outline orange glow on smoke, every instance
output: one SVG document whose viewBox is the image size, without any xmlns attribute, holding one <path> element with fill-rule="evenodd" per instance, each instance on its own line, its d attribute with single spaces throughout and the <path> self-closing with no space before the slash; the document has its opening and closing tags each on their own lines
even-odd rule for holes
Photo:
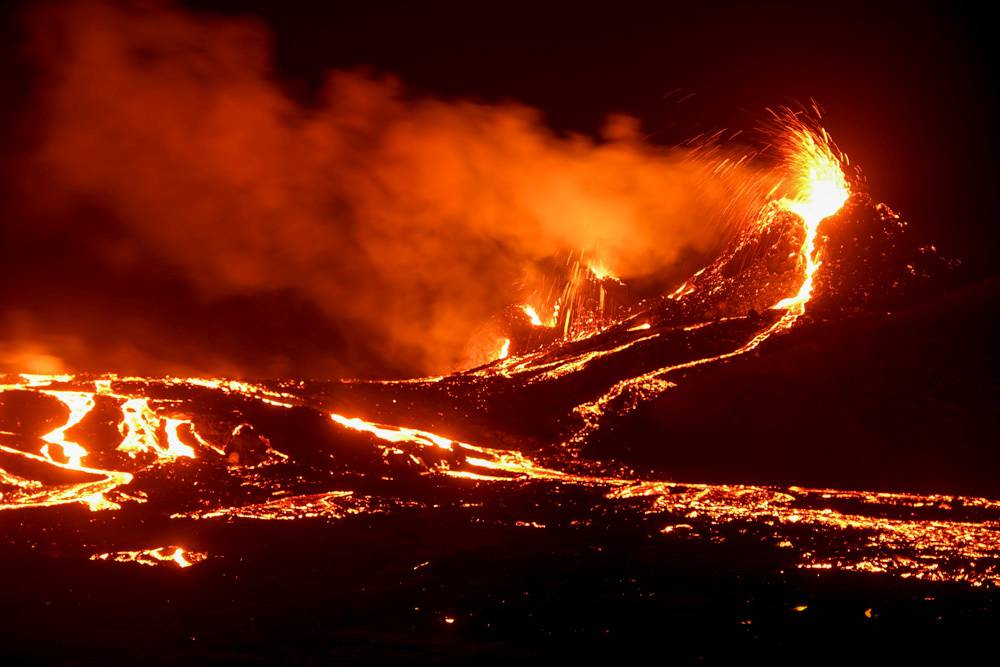
<svg viewBox="0 0 1000 667">
<path fill-rule="evenodd" d="M 70 505 L 111 512 L 152 499 L 156 517 L 146 529 L 161 531 L 163 507 L 185 494 L 172 519 L 326 519 L 431 502 L 452 487 L 473 501 L 480 485 L 533 486 L 532 497 L 564 504 L 563 486 L 587 486 L 597 512 L 640 504 L 649 517 L 663 516 L 663 535 L 736 522 L 755 527 L 782 548 L 797 549 L 795 567 L 893 573 L 906 577 L 1000 585 L 999 570 L 969 566 L 1000 559 L 1000 502 L 985 499 L 640 479 L 616 465 L 579 456 L 588 436 L 621 414 L 684 383 L 687 370 L 733 360 L 795 326 L 807 309 L 823 259 L 821 223 L 842 208 L 852 193 L 840 154 L 825 131 L 786 110 L 776 114 L 781 166 L 762 165 L 737 146 L 661 147 L 644 142 L 638 124 L 622 118 L 603 141 L 559 136 L 531 108 L 413 97 L 392 80 L 345 72 L 329 74 L 313 104 L 303 106 L 276 83 L 264 24 L 197 19 L 158 2 L 138 12 L 115 3 L 56 3 L 33 18 L 30 43 L 47 86 L 31 111 L 39 127 L 20 181 L 48 223 L 74 225 L 77 218 L 52 214 L 84 203 L 114 218 L 121 249 L 155 248 L 155 256 L 198 301 L 284 293 L 334 326 L 347 322 L 359 341 L 385 339 L 361 350 L 398 369 L 437 374 L 458 367 L 462 346 L 475 336 L 475 372 L 412 380 L 475 406 L 463 412 L 422 413 L 423 426 L 447 433 L 449 419 L 467 443 L 429 430 L 344 416 L 327 403 L 349 393 L 316 391 L 307 383 L 254 384 L 216 377 L 167 379 L 23 375 L 0 390 L 35 395 L 47 419 L 52 398 L 60 402 L 62 424 L 40 436 L 19 413 L 3 423 L 0 449 L 0 512 Z M 767 231 L 773 222 L 793 231 L 789 270 L 754 308 L 754 317 L 724 309 L 711 295 L 726 290 L 716 265 L 698 271 L 647 311 L 629 310 L 627 280 L 677 266 L 690 250 L 709 257 L 725 240 L 720 228 L 750 219 L 749 232 Z M 474 414 L 499 385 L 513 393 L 534 382 L 534 397 L 582 384 L 577 406 L 552 423 L 552 440 L 534 442 Z M 271 449 L 267 434 L 302 415 L 332 431 L 315 445 L 372 450 L 363 465 L 333 449 L 336 467 L 322 470 L 308 440 L 286 454 Z M 116 367 L 83 337 L 80 352 L 58 356 L 34 341 L 14 353 L 0 352 L 0 367 L 58 372 L 87 366 Z M 186 569 L 208 556 L 181 546 L 128 545 L 91 556 L 92 560 Z M 213 339 L 191 360 L 190 338 L 156 372 L 187 372 L 190 367 L 237 375 L 243 364 L 204 359 L 226 351 Z M 140 327 L 106 325 L 107 317 L 68 318 L 99 338 L 158 330 L 147 307 Z M 527 298 L 513 320 L 530 341 L 483 323 Z M 411 422 L 388 388 L 369 416 Z M 328 366 L 323 352 L 316 376 L 356 372 L 363 362 L 346 358 Z M 556 284 L 516 280 L 515 275 L 555 263 Z M 418 477 L 433 478 L 434 493 L 407 495 Z M 855 552 L 833 549 L 852 535 L 861 537 Z M 519 516 L 514 526 L 541 528 L 544 524 Z M 746 325 L 731 334 L 726 319 Z M 267 416 L 284 410 L 288 422 Z M 395 477 L 400 460 L 408 475 Z"/>
<path fill-rule="evenodd" d="M 356 346 L 311 346 L 304 337 L 292 358 L 312 362 L 298 368 L 320 376 L 375 375 L 388 369 L 434 375 L 458 369 L 467 359 L 465 348 L 494 314 L 523 296 L 510 279 L 525 267 L 584 249 L 600 249 L 602 262 L 590 266 L 596 281 L 649 273 L 670 266 L 692 249 L 706 254 L 715 250 L 728 207 L 754 209 L 745 187 L 763 168 L 741 160 L 739 147 L 666 147 L 645 143 L 637 122 L 611 117 L 601 139 L 564 136 L 549 129 L 539 111 L 520 104 L 432 99 L 409 93 L 397 79 L 340 71 L 326 73 L 314 105 L 303 105 L 274 80 L 270 37 L 265 26 L 217 18 L 207 22 L 160 2 L 134 12 L 116 3 L 47 3 L 30 17 L 32 53 L 48 87 L 31 115 L 39 120 L 37 154 L 26 160 L 25 189 L 41 209 L 93 200 L 122 220 L 123 246 L 152 249 L 206 302 L 234 295 L 265 296 L 282 290 L 317 310 L 316 320 L 350 332 Z M 0 350 L 0 370 L 21 371 L 26 360 L 41 371 L 117 366 L 156 375 L 202 373 L 265 377 L 276 373 L 263 362 L 190 334 L 180 346 L 123 340 L 126 327 L 102 328 L 97 316 L 59 333 L 80 341 L 79 349 L 54 341 L 9 360 Z M 166 324 L 154 309 L 129 316 Z M 238 342 L 260 341 L 253 331 L 232 332 Z M 533 302 L 543 323 L 551 304 Z M 104 337 L 116 345 L 94 345 Z M 38 330 L 53 325 L 39 318 Z"/>
<path fill-rule="evenodd" d="M 757 215 L 755 226 L 763 230 L 774 221 L 776 209 L 791 212 L 802 220 L 803 240 L 796 254 L 802 277 L 795 293 L 781 298 L 770 306 L 787 312 L 768 329 L 735 351 L 681 365 L 677 368 L 698 365 L 742 354 L 755 348 L 773 333 L 789 329 L 805 311 L 805 306 L 812 295 L 814 277 L 821 264 L 820 250 L 815 246 L 821 222 L 839 211 L 850 196 L 851 190 L 838 152 L 826 131 L 820 127 L 809 125 L 789 110 L 775 116 L 781 128 L 775 139 L 784 165 L 785 178 L 770 189 L 772 193 L 782 188 L 791 194 L 766 203 Z M 605 281 L 626 285 L 602 261 L 592 260 L 585 263 L 581 261 L 574 269 L 568 292 L 567 307 L 561 315 L 561 326 L 564 339 L 580 340 L 599 333 L 616 321 L 605 316 Z M 580 318 L 581 303 L 574 296 L 582 281 L 576 280 L 582 270 L 582 275 L 599 282 L 598 298 Z M 672 300 L 679 301 L 698 290 L 697 280 L 703 273 L 703 268 L 665 297 Z M 532 305 L 519 306 L 536 326 L 541 325 L 541 319 Z M 507 359 L 510 349 L 510 340 L 506 339 L 496 359 Z M 638 331 L 650 328 L 649 322 L 631 327 L 628 331 Z M 578 330 L 571 333 L 571 315 Z M 558 377 L 561 373 L 558 369 L 546 375 Z M 560 313 L 561 301 L 556 304 L 555 313 Z"/>
</svg>

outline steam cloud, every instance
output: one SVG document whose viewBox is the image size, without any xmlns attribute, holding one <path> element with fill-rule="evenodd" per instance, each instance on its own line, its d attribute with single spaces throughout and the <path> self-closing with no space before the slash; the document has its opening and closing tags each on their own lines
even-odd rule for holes
<svg viewBox="0 0 1000 667">
<path fill-rule="evenodd" d="M 190 15 L 166 6 L 77 3 L 38 11 L 30 18 L 33 58 L 40 71 L 33 109 L 35 141 L 18 179 L 23 209 L 43 225 L 57 252 L 86 253 L 88 267 L 103 277 L 88 293 L 93 304 L 73 307 L 52 288 L 31 304 L 5 307 L 3 335 L 14 345 L 0 358 L 1 370 L 33 370 L 23 365 L 67 366 L 71 369 L 259 375 L 293 372 L 315 375 L 443 372 L 469 362 L 469 342 L 499 310 L 532 290 L 525 273 L 558 253 L 592 251 L 623 278 L 667 272 L 684 257 L 715 250 L 734 202 L 753 199 L 756 174 L 731 162 L 721 171 L 722 150 L 664 149 L 644 144 L 634 119 L 610 117 L 603 141 L 559 136 L 547 129 L 538 111 L 522 106 L 410 98 L 398 81 L 357 72 L 330 72 L 319 104 L 305 106 L 285 95 L 272 68 L 268 30 L 254 21 Z M 242 319 L 225 324 L 227 309 L 238 311 Z M 179 295 L 165 295 L 161 284 L 175 285 Z M 73 317 L 45 315 L 68 307 Z M 99 290 L 128 298 L 94 297 Z M 59 275 L 58 280 L 71 283 L 79 276 Z"/>
</svg>

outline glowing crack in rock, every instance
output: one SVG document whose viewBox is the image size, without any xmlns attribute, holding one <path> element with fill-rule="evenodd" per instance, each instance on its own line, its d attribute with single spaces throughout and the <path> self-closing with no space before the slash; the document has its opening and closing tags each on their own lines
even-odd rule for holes
<svg viewBox="0 0 1000 667">
<path fill-rule="evenodd" d="M 109 552 L 91 555 L 91 560 L 108 561 L 122 563 L 129 563 L 147 566 L 168 566 L 185 569 L 204 561 L 209 555 L 205 552 L 188 550 L 182 547 L 174 546 L 165 546 L 151 549 Z"/>
<path fill-rule="evenodd" d="M 792 548 L 797 541 L 803 545 L 799 567 L 807 569 L 829 569 L 892 573 L 900 577 L 944 581 L 963 581 L 976 586 L 1000 584 L 1000 503 L 981 498 L 862 492 L 792 487 L 784 489 L 742 485 L 716 485 L 643 482 L 611 491 L 610 499 L 648 499 L 651 503 L 646 513 L 672 515 L 692 523 L 682 524 L 690 529 L 701 524 L 709 532 L 724 524 L 741 522 L 753 525 L 781 547 Z M 990 513 L 991 519 L 978 521 L 947 520 L 933 517 L 955 505 Z M 907 508 L 915 515 L 925 514 L 927 518 L 893 518 L 880 515 L 887 506 Z M 826 534 L 823 547 L 817 544 L 819 534 Z M 679 524 L 673 524 L 667 532 L 673 532 Z"/>
<path fill-rule="evenodd" d="M 296 520 L 322 518 L 328 520 L 340 519 L 350 515 L 377 511 L 370 499 L 358 496 L 351 491 L 334 491 L 322 493 L 282 497 L 259 503 L 195 512 L 174 514 L 171 518 L 206 519 L 222 518 L 264 520 Z"/>
</svg>

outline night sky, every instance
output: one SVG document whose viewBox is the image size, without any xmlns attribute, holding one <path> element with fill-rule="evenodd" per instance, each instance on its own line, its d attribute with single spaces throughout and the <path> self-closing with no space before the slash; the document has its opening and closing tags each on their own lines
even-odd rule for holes
<svg viewBox="0 0 1000 667">
<path fill-rule="evenodd" d="M 473 98 L 490 102 L 513 99 L 543 110 L 547 121 L 557 131 L 597 133 L 607 113 L 624 112 L 639 118 L 650 141 L 670 144 L 719 128 L 752 129 L 769 106 L 817 101 L 823 109 L 826 127 L 868 178 L 871 191 L 962 257 L 985 259 L 984 236 L 995 242 L 990 193 L 994 178 L 996 89 L 990 22 L 981 10 L 944 3 L 643 3 L 596 7 L 555 3 L 430 3 L 421 7 L 407 3 L 196 2 L 184 5 L 260 17 L 274 32 L 278 76 L 291 93 L 307 101 L 327 69 L 365 67 L 399 75 L 411 89 L 437 96 Z"/>
</svg>

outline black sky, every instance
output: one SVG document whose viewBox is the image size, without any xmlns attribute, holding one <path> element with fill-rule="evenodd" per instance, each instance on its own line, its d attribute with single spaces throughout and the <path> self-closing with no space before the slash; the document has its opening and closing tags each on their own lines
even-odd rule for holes
<svg viewBox="0 0 1000 667">
<path fill-rule="evenodd" d="M 902 212 L 940 244 L 992 274 L 991 255 L 997 238 L 992 195 L 997 161 L 995 131 L 996 83 L 991 64 L 993 40 L 987 11 L 948 3 L 593 3 L 308 3 L 202 0 L 184 3 L 194 7 L 261 17 L 274 32 L 278 75 L 294 95 L 307 100 L 327 69 L 364 66 L 399 75 L 411 89 L 429 94 L 495 101 L 511 98 L 541 109 L 556 130 L 596 133 L 609 112 L 624 112 L 640 118 L 651 141 L 674 144 L 705 130 L 753 128 L 766 107 L 815 100 L 825 109 L 826 127 L 868 178 L 873 194 Z"/>
</svg>

